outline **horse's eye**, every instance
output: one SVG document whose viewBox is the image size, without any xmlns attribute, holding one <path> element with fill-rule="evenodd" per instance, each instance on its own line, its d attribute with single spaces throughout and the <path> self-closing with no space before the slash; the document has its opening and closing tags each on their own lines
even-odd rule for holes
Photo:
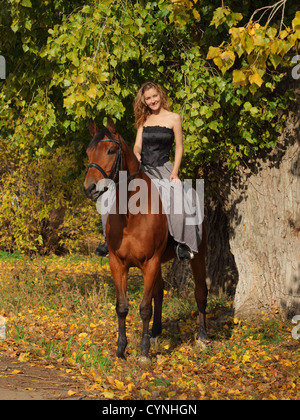
<svg viewBox="0 0 300 420">
<path fill-rule="evenodd" d="M 109 155 L 115 154 L 116 152 L 116 150 L 111 148 L 111 149 L 108 150 L 107 153 Z"/>
</svg>

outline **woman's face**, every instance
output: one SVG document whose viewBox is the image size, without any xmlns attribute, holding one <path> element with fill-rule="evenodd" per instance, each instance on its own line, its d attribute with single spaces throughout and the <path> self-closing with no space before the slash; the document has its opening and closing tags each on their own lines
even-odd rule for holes
<svg viewBox="0 0 300 420">
<path fill-rule="evenodd" d="M 159 92 L 154 88 L 153 88 L 146 90 L 144 93 L 144 98 L 145 104 L 149 107 L 152 112 L 159 111 L 161 106 L 161 98 Z"/>
</svg>

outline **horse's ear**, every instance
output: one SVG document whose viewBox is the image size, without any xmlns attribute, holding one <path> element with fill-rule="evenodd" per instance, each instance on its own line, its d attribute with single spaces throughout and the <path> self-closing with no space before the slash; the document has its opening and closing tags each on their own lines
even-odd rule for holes
<svg viewBox="0 0 300 420">
<path fill-rule="evenodd" d="M 107 119 L 107 128 L 113 135 L 117 135 L 118 134 L 114 123 L 111 117 L 108 116 Z"/>
<path fill-rule="evenodd" d="M 100 130 L 97 126 L 93 119 L 90 119 L 89 122 L 89 130 L 92 137 L 94 137 Z"/>
</svg>

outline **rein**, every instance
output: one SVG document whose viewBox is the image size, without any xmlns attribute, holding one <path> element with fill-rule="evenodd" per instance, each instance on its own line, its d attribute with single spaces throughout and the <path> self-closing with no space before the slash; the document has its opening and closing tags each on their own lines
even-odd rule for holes
<svg viewBox="0 0 300 420">
<path fill-rule="evenodd" d="M 114 183 L 120 170 L 123 170 L 122 145 L 121 146 L 120 134 L 119 136 L 119 140 L 111 139 L 102 139 L 97 142 L 110 142 L 115 143 L 119 146 L 115 160 L 111 170 L 109 174 L 107 174 L 103 168 L 99 165 L 96 163 L 90 163 L 87 170 L 89 170 L 89 168 L 96 168 L 102 174 L 105 179 L 111 179 Z M 141 169 L 141 163 L 139 163 L 139 169 L 133 174 L 127 176 L 127 181 L 132 179 L 137 175 L 138 175 Z M 99 196 L 100 196 L 108 190 L 108 187 L 106 187 L 100 192 Z M 120 181 L 115 183 L 115 185 L 119 185 Z M 111 178 L 113 172 L 114 174 L 113 178 Z"/>
</svg>

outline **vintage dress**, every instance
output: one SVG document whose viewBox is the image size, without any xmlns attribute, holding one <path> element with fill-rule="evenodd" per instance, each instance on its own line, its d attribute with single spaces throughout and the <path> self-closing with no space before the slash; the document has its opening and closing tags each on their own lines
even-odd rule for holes
<svg viewBox="0 0 300 420">
<path fill-rule="evenodd" d="M 159 126 L 147 126 L 143 128 L 142 141 L 142 151 L 141 153 L 143 168 L 145 172 L 151 179 L 158 189 L 168 221 L 169 231 L 176 242 L 188 245 L 194 253 L 198 252 L 198 248 L 201 242 L 202 236 L 202 231 L 203 211 L 200 202 L 200 198 L 192 188 L 190 183 L 175 184 L 169 181 L 170 176 L 173 170 L 173 166 L 170 161 L 170 152 L 174 142 L 174 131 L 170 128 Z"/>
<path fill-rule="evenodd" d="M 169 231 L 176 242 L 188 245 L 194 253 L 198 252 L 198 248 L 201 242 L 202 236 L 202 225 L 203 215 L 201 209 L 199 198 L 194 189 L 188 183 L 175 184 L 169 180 L 173 167 L 169 159 L 171 149 L 174 143 L 174 131 L 170 128 L 159 126 L 147 126 L 143 128 L 142 139 L 142 149 L 141 154 L 143 171 L 151 178 L 153 188 L 153 184 L 158 189 L 166 216 L 167 215 Z M 102 216 L 102 222 L 104 234 L 108 213 L 107 208 L 113 207 L 114 197 L 114 187 L 102 195 L 98 201 L 97 206 L 99 212 Z M 102 205 L 106 201 L 106 206 Z M 112 204 L 107 204 L 108 200 Z"/>
</svg>

